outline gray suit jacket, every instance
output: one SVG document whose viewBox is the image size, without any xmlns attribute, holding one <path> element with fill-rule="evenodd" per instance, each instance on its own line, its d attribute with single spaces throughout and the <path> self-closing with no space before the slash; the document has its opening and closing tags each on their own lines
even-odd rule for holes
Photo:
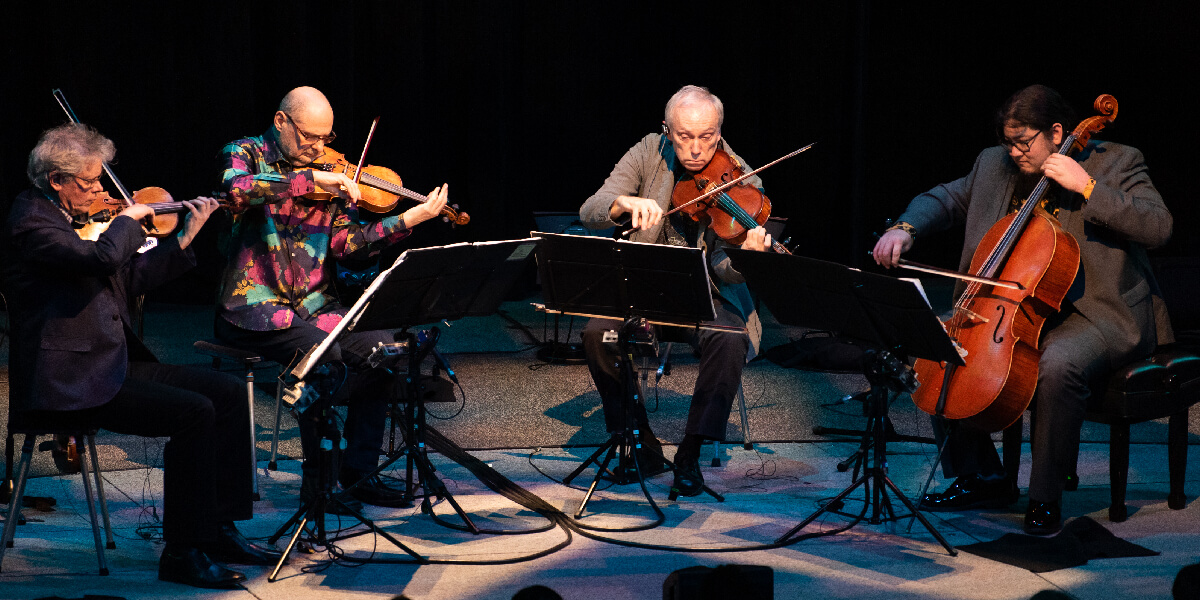
<svg viewBox="0 0 1200 600">
<path fill-rule="evenodd" d="M 580 211 L 581 224 L 590 229 L 603 229 L 618 226 L 608 215 L 616 196 L 627 195 L 655 199 L 664 211 L 671 209 L 671 197 L 677 178 L 685 174 L 675 157 L 674 149 L 664 134 L 649 134 L 627 152 L 616 165 L 600 189 L 585 201 Z M 729 245 L 707 230 L 692 244 L 706 251 L 709 262 L 710 273 L 717 288 L 717 295 L 738 311 L 745 320 L 751 342 L 747 358 L 751 358 L 757 353 L 762 334 L 762 327 L 751 296 L 742 276 L 731 265 L 725 249 Z M 631 242 L 655 243 L 668 220 L 664 217 L 655 228 L 632 233 Z M 745 164 L 729 147 L 722 137 L 720 148 L 739 161 Z M 761 181 L 756 174 L 746 179 L 747 183 L 761 189 Z"/>
<path fill-rule="evenodd" d="M 1113 143 L 1092 141 L 1074 157 L 1097 183 L 1086 203 L 1080 195 L 1056 189 L 1060 206 L 1056 217 L 1080 244 L 1080 268 L 1067 297 L 1077 311 L 1100 329 L 1106 339 L 1110 363 L 1115 367 L 1174 340 L 1161 294 L 1149 265 L 1146 249 L 1165 244 L 1171 236 L 1173 219 L 1149 177 L 1142 153 L 1134 148 Z M 913 225 L 919 237 L 954 226 L 965 226 L 965 242 L 959 268 L 966 273 L 976 248 L 990 227 L 1007 213 L 1019 172 L 1002 146 L 984 149 L 968 176 L 936 187 L 914 198 L 899 219 Z"/>
</svg>

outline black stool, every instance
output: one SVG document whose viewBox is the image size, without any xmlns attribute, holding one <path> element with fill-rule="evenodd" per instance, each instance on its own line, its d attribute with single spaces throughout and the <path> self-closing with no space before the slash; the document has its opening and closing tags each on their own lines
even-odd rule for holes
<svg viewBox="0 0 1200 600">
<path fill-rule="evenodd" d="M 202 340 L 194 342 L 194 347 L 197 352 L 212 357 L 212 368 L 219 370 L 223 360 L 240 362 L 246 384 L 251 446 L 251 460 L 253 483 L 253 499 L 260 500 L 257 478 L 257 438 L 254 405 L 254 384 L 255 380 L 254 369 L 266 366 L 275 366 L 275 363 L 266 360 L 261 356 L 255 353 L 220 344 L 212 340 Z M 281 387 L 276 385 L 276 412 L 271 457 L 268 468 L 275 471 L 277 467 L 275 460 L 280 424 L 280 401 Z"/>
<path fill-rule="evenodd" d="M 16 473 L 0 546 L 0 571 L 6 549 L 12 547 L 17 524 L 22 518 L 20 514 L 36 437 L 40 435 L 73 435 L 80 445 L 79 452 L 84 453 L 80 461 L 81 473 L 96 549 L 100 575 L 109 575 L 104 549 L 116 549 L 94 440 L 97 429 L 91 425 L 60 418 L 34 420 L 20 413 L 13 412 L 9 414 L 8 437 L 6 445 L 8 464 L 12 465 L 13 437 L 18 434 L 24 435 L 21 458 L 16 467 Z M 102 545 L 95 501 L 92 490 L 93 482 L 96 487 L 96 497 L 99 501 L 107 543 Z"/>
</svg>

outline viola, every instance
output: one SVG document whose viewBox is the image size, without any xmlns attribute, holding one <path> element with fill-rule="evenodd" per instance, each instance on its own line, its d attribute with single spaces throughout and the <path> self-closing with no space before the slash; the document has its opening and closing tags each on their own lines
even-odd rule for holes
<svg viewBox="0 0 1200 600">
<path fill-rule="evenodd" d="M 1050 214 L 1039 206 L 1051 181 L 1044 175 L 1019 211 L 1003 218 L 988 230 L 973 255 L 969 271 L 977 278 L 996 279 L 1017 285 L 1001 286 L 972 279 L 955 304 L 952 316 L 944 323 L 948 334 L 959 344 L 965 359 L 965 366 L 918 359 L 913 367 L 921 384 L 911 396 L 918 407 L 926 413 L 963 421 L 974 428 L 990 432 L 1003 429 L 1017 420 L 1032 400 L 1038 376 L 1038 363 L 1042 352 L 1038 345 L 1044 320 L 1058 311 L 1078 271 L 1080 253 L 1078 241 Z M 1086 145 L 1091 135 L 1116 118 L 1117 102 L 1111 95 L 1101 95 L 1093 104 L 1099 115 L 1083 120 L 1057 150 L 1061 156 Z"/>
<path fill-rule="evenodd" d="M 352 179 L 356 179 L 360 186 L 361 197 L 357 203 L 358 207 L 372 213 L 383 214 L 395 208 L 401 197 L 421 202 L 428 202 L 428 197 L 403 187 L 401 177 L 390 169 L 381 166 L 369 165 L 362 167 L 361 172 L 357 166 L 347 160 L 343 154 L 326 146 L 322 155 L 310 163 L 310 167 L 330 172 L 337 172 L 345 174 Z M 453 226 L 468 224 L 471 217 L 465 212 L 457 210 L 457 205 L 447 205 L 440 210 L 441 217 Z M 333 198 L 333 194 L 319 190 L 303 196 L 312 200 L 327 201 Z"/>
<path fill-rule="evenodd" d="M 748 231 L 766 223 L 771 213 L 771 201 L 757 188 L 745 182 L 748 177 L 786 159 L 810 149 L 814 144 L 809 144 L 754 170 L 748 170 L 737 160 L 719 147 L 704 169 L 677 183 L 672 192 L 672 209 L 665 216 L 677 211 L 682 211 L 698 222 L 707 215 L 708 225 L 720 238 L 728 243 L 737 245 L 744 242 Z M 783 245 L 773 240 L 771 248 L 779 254 L 792 254 Z"/>
</svg>

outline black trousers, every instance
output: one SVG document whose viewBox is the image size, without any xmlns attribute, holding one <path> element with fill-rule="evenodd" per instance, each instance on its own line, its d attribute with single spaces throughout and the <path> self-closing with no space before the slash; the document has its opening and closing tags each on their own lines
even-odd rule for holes
<svg viewBox="0 0 1200 600">
<path fill-rule="evenodd" d="M 1036 502 L 1060 502 L 1067 476 L 1077 460 L 1081 428 L 1092 391 L 1109 371 L 1110 363 L 1107 346 L 1099 329 L 1077 312 L 1067 310 L 1057 319 L 1046 324 L 1047 330 L 1040 341 L 1044 350 L 1039 362 L 1038 382 L 1031 407 L 1033 426 L 1031 442 L 1032 463 L 1030 473 L 1029 498 Z M 958 426 L 949 436 L 942 464 L 945 476 L 1000 475 L 1005 472 L 990 434 Z M 935 432 L 940 437 L 943 430 L 935 418 Z"/>
<path fill-rule="evenodd" d="M 739 387 L 750 339 L 745 333 L 665 327 L 660 327 L 659 340 L 687 342 L 694 346 L 700 354 L 699 369 L 684 434 L 698 434 L 711 439 L 723 440 L 731 408 Z M 625 395 L 620 376 L 618 357 L 615 348 L 602 341 L 604 331 L 621 329 L 622 321 L 595 318 L 590 320 L 581 333 L 582 341 L 590 372 L 601 397 L 607 430 L 611 433 L 622 430 Z M 745 320 L 721 302 L 715 301 L 717 319 L 709 324 L 745 328 Z M 637 403 L 629 408 L 635 423 L 641 430 L 650 431 L 644 404 Z"/>
<path fill-rule="evenodd" d="M 163 498 L 163 534 L 165 542 L 193 546 L 215 538 L 217 522 L 251 519 L 253 509 L 253 488 L 250 455 L 251 449 L 244 381 L 230 374 L 199 368 L 148 362 L 131 362 L 124 383 L 114 398 L 102 406 L 76 411 L 79 417 L 115 433 L 148 437 L 170 437 L 163 450 L 164 487 Z M 35 411 L 31 416 L 36 418 L 44 411 Z"/>
<path fill-rule="evenodd" d="M 348 445 L 341 457 L 341 467 L 360 472 L 371 471 L 377 467 L 384 437 L 388 405 L 393 395 L 394 377 L 383 370 L 370 370 L 365 360 L 378 343 L 393 343 L 393 335 L 386 330 L 348 332 L 330 348 L 323 362 L 342 361 L 348 368 L 346 379 L 334 400 L 348 404 L 344 431 L 340 432 L 322 419 L 316 410 L 308 410 L 299 418 L 299 429 L 303 453 L 306 459 L 316 457 L 322 436 L 336 441 L 343 435 Z M 329 335 L 314 325 L 296 318 L 288 329 L 264 332 L 242 329 L 217 316 L 215 324 L 215 334 L 223 343 L 258 353 L 268 359 L 288 366 L 294 358 L 324 340 Z M 316 476 L 317 462 L 306 460 L 301 467 L 308 476 Z"/>
</svg>

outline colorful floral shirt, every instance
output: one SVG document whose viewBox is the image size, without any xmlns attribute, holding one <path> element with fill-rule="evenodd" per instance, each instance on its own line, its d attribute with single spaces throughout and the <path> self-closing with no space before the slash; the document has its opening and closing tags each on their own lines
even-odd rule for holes
<svg viewBox="0 0 1200 600">
<path fill-rule="evenodd" d="M 316 190 L 310 169 L 296 169 L 282 156 L 273 127 L 265 135 L 238 140 L 223 147 L 222 190 L 226 193 L 232 214 L 232 226 L 222 244 L 228 259 L 220 293 L 218 314 L 238 327 L 256 331 L 287 329 L 297 317 L 330 332 L 345 313 L 327 292 L 336 273 L 332 260 L 362 253 L 376 254 L 382 247 L 405 238 L 410 233 L 400 216 L 390 216 L 374 222 L 359 222 L 357 209 L 336 198 L 331 201 L 312 201 L 301 196 Z"/>
</svg>

